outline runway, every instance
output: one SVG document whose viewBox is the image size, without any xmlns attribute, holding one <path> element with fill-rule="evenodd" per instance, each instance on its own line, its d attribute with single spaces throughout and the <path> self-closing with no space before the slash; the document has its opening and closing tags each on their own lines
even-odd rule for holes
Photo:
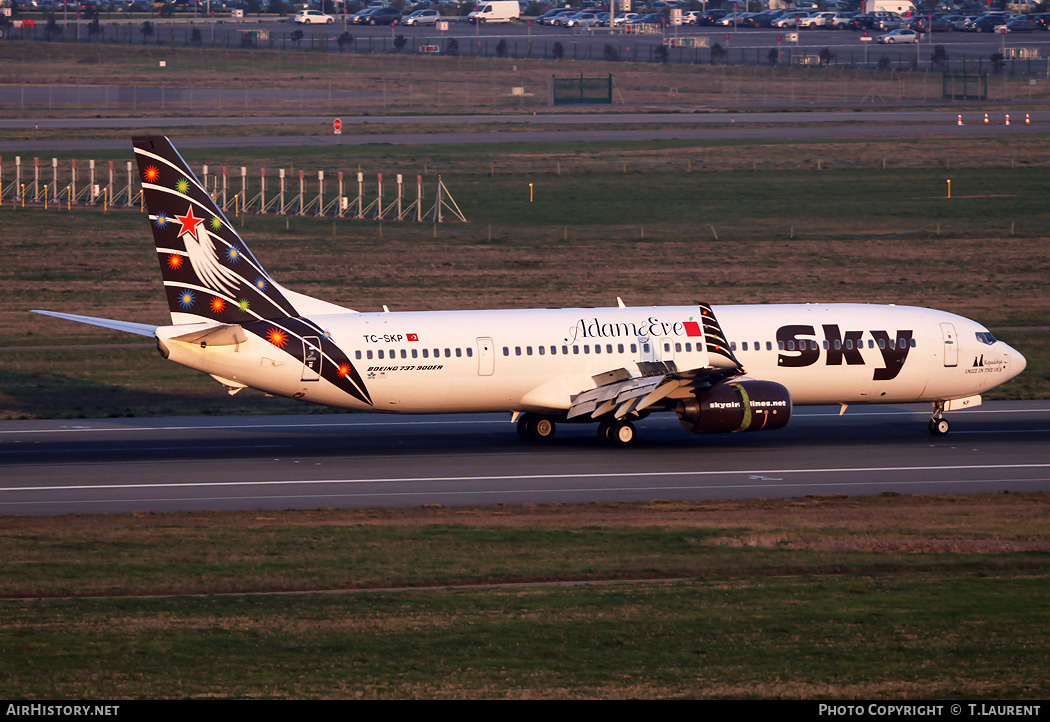
<svg viewBox="0 0 1050 722">
<path fill-rule="evenodd" d="M 769 433 L 699 436 L 683 431 L 673 415 L 656 415 L 639 423 L 641 439 L 633 449 L 613 449 L 596 443 L 593 425 L 560 425 L 555 442 L 540 446 L 520 441 L 507 415 L 423 416 L 413 417 L 337 414 L 294 416 L 0 422 L 0 513 L 7 515 L 66 514 L 292 508 L 573 503 L 787 497 L 832 494 L 1021 492 L 1050 491 L 1050 402 L 997 402 L 949 415 L 953 430 L 945 437 L 931 437 L 925 427 L 931 411 L 927 405 L 851 407 L 840 417 L 838 407 L 799 407 L 787 429 Z"/>
</svg>

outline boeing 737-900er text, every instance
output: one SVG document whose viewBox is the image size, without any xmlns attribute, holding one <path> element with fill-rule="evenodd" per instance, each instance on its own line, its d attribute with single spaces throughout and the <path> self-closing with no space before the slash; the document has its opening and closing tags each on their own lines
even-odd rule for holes
<svg viewBox="0 0 1050 722">
<path fill-rule="evenodd" d="M 522 437 L 538 441 L 552 438 L 557 422 L 596 422 L 599 439 L 627 446 L 637 437 L 632 421 L 656 412 L 676 413 L 686 430 L 702 433 L 772 430 L 788 424 L 794 405 L 931 402 L 930 430 L 935 435 L 949 431 L 943 412 L 980 405 L 981 394 L 1018 375 L 1026 366 L 1024 357 L 973 320 L 927 308 L 858 304 L 753 305 L 589 308 L 420 312 L 359 312 L 291 291 L 278 284 L 264 269 L 166 137 L 139 137 L 132 139 L 171 315 L 171 325 L 156 326 L 46 311 L 41 313 L 156 338 L 162 356 L 208 374 L 234 392 L 246 388 L 352 410 L 405 413 L 510 412 Z"/>
</svg>

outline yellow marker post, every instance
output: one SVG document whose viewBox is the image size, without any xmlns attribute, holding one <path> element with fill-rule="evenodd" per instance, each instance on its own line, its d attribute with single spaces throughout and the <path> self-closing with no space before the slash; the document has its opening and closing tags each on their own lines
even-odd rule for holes
<svg viewBox="0 0 1050 722">
<path fill-rule="evenodd" d="M 530 193 L 530 203 L 533 203 L 534 187 L 533 183 L 529 183 Z"/>
<path fill-rule="evenodd" d="M 951 181 L 949 178 L 947 181 L 947 197 L 951 199 Z"/>
</svg>

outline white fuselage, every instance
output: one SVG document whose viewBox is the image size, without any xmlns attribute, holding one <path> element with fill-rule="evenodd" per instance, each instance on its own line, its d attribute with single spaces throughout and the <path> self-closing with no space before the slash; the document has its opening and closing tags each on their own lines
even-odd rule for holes
<svg viewBox="0 0 1050 722">
<path fill-rule="evenodd" d="M 639 375 L 639 361 L 673 361 L 679 370 L 732 365 L 728 359 L 708 352 L 699 336 L 691 334 L 699 314 L 697 306 L 364 313 L 342 313 L 309 317 L 347 356 L 367 388 L 372 405 L 353 398 L 320 376 L 318 365 L 335 363 L 330 357 L 303 364 L 302 337 L 295 336 L 280 350 L 255 334 L 238 344 L 205 346 L 168 340 L 178 332 L 178 325 L 157 330 L 172 360 L 213 375 L 225 382 L 336 407 L 387 412 L 426 413 L 501 411 L 562 412 L 571 406 L 573 396 L 597 386 L 593 376 L 620 369 Z M 978 395 L 1016 376 L 1025 367 L 1024 357 L 1004 343 L 994 340 L 982 325 L 957 315 L 925 308 L 854 304 L 712 306 L 712 310 L 747 376 L 783 384 L 795 404 L 882 403 L 958 399 Z"/>
</svg>

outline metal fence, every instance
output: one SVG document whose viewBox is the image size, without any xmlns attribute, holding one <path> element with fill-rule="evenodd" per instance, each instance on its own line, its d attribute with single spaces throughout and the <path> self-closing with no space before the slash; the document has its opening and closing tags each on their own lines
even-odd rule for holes
<svg viewBox="0 0 1050 722">
<path fill-rule="evenodd" d="M 360 171 L 356 173 L 260 168 L 249 174 L 247 167 L 211 167 L 203 165 L 198 177 L 222 211 L 236 217 L 242 214 L 327 217 L 345 219 L 428 222 L 467 221 L 439 174 L 428 201 L 422 175 L 416 175 L 414 185 L 399 173 L 392 178 L 377 174 L 374 180 Z M 143 209 L 143 197 L 140 183 L 131 161 L 62 161 L 35 157 L 30 161 L 18 156 L 7 160 L 0 157 L 0 207 L 63 209 L 86 207 Z"/>
<path fill-rule="evenodd" d="M 1038 58 L 1038 53 L 1018 52 L 979 54 L 936 54 L 934 44 L 843 52 L 781 44 L 765 48 L 732 48 L 720 44 L 694 43 L 661 34 L 638 35 L 622 34 L 584 41 L 580 36 L 521 38 L 453 38 L 442 35 L 406 37 L 394 31 L 388 36 L 355 36 L 352 26 L 337 25 L 331 32 L 308 34 L 290 29 L 247 31 L 230 25 L 211 23 L 200 25 L 159 20 L 132 22 L 108 22 L 95 24 L 81 21 L 12 25 L 0 33 L 8 41 L 98 43 L 205 48 L 253 48 L 333 53 L 431 55 L 523 59 L 565 59 L 594 61 L 668 63 L 688 65 L 829 66 L 876 70 L 922 70 L 966 74 L 994 73 L 1013 77 L 1050 77 L 1050 58 Z M 638 42 L 643 36 L 650 42 Z"/>
</svg>

